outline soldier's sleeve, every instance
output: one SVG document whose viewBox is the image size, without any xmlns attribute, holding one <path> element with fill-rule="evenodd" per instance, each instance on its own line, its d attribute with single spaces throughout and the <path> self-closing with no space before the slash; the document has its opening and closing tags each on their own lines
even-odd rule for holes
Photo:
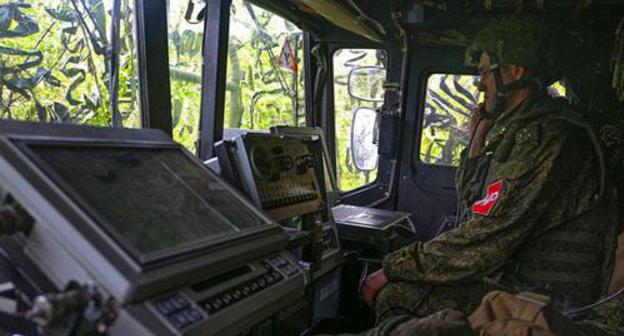
<svg viewBox="0 0 624 336">
<path fill-rule="evenodd" d="M 468 189 L 468 183 L 474 175 L 476 170 L 477 162 L 477 158 L 468 158 L 467 149 L 464 149 L 460 156 L 460 162 L 455 175 L 455 182 L 456 190 L 464 190 Z"/>
<path fill-rule="evenodd" d="M 536 223 L 547 207 L 559 197 L 563 197 L 561 189 L 567 183 L 574 183 L 575 167 L 582 166 L 581 161 L 591 159 L 591 153 L 579 152 L 579 143 L 562 139 L 562 134 L 555 134 L 551 136 L 545 136 L 539 142 L 515 146 L 509 159 L 492 172 L 491 176 L 501 176 L 500 180 L 490 183 L 490 193 L 472 205 L 472 215 L 455 229 L 447 231 L 439 236 L 425 243 L 415 243 L 387 255 L 383 263 L 384 274 L 391 280 L 436 283 L 442 284 L 465 280 L 474 280 L 490 273 L 502 266 L 532 232 Z"/>
</svg>

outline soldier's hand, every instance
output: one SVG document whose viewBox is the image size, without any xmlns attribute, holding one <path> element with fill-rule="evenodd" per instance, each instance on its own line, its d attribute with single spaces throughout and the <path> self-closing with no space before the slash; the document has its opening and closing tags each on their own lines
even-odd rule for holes
<svg viewBox="0 0 624 336">
<path fill-rule="evenodd" d="M 468 150 L 468 157 L 474 157 L 480 154 L 481 150 L 484 145 L 486 135 L 492 127 L 494 123 L 493 120 L 484 118 L 480 112 L 479 114 L 479 109 L 484 108 L 482 104 L 479 104 L 473 113 L 470 120 L 469 124 L 469 128 L 471 139 L 472 139 L 470 147 Z"/>
<path fill-rule="evenodd" d="M 368 275 L 363 285 L 362 291 L 363 299 L 370 307 L 374 307 L 375 301 L 378 294 L 388 282 L 388 280 L 383 272 L 383 268 L 377 271 Z"/>
<path fill-rule="evenodd" d="M 483 108 L 485 108 L 484 107 L 483 103 L 479 103 L 473 110 L 468 124 L 468 130 L 471 136 L 473 136 L 476 128 L 479 123 L 483 120 L 482 114 L 478 111 Z"/>
</svg>

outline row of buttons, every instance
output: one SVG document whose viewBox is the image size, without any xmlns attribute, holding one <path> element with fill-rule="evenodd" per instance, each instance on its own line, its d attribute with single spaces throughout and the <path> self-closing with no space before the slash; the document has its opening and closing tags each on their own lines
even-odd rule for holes
<svg viewBox="0 0 624 336">
<path fill-rule="evenodd" d="M 199 310 L 194 308 L 189 308 L 175 313 L 168 318 L 172 321 L 177 328 L 183 328 L 187 326 L 203 319 L 203 317 Z"/>
<path fill-rule="evenodd" d="M 283 276 L 272 268 L 268 264 L 267 272 L 236 287 L 208 299 L 200 303 L 204 310 L 210 314 L 214 313 L 255 293 L 266 288 L 283 279 Z"/>
<path fill-rule="evenodd" d="M 187 299 L 179 295 L 176 295 L 160 300 L 156 303 L 156 307 L 158 311 L 165 315 L 169 315 L 176 311 L 182 310 L 190 305 Z"/>
<path fill-rule="evenodd" d="M 183 328 L 204 318 L 200 311 L 195 308 L 191 307 L 190 303 L 187 299 L 180 295 L 175 295 L 156 302 L 155 306 L 158 311 L 164 315 L 178 328 Z"/>
<path fill-rule="evenodd" d="M 265 209 L 271 209 L 299 203 L 316 199 L 318 195 L 315 193 L 309 193 L 301 195 L 280 198 L 276 199 L 262 202 L 262 207 Z"/>
</svg>

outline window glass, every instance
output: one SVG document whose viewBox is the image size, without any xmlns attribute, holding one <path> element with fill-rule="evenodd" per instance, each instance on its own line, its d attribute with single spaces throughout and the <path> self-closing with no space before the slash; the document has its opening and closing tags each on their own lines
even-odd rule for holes
<svg viewBox="0 0 624 336">
<path fill-rule="evenodd" d="M 6 119 L 83 124 L 104 126 L 115 125 L 129 127 L 140 127 L 141 121 L 139 105 L 138 74 L 134 19 L 134 0 L 122 0 L 119 17 L 120 41 L 118 68 L 119 72 L 117 108 L 119 112 L 113 117 L 110 101 L 111 66 L 107 51 L 111 43 L 113 0 L 33 0 L 27 2 L 17 1 L 0 4 L 0 36 L 2 43 L 0 50 L 0 117 Z"/>
<path fill-rule="evenodd" d="M 479 76 L 471 75 L 443 74 L 431 74 L 427 81 L 427 86 L 423 120 L 423 130 L 421 135 L 420 158 L 422 162 L 430 164 L 458 166 L 461 151 L 466 147 L 469 140 L 468 125 L 470 116 L 474 108 L 482 98 L 477 86 L 478 84 Z M 556 82 L 548 88 L 549 94 L 556 97 L 565 97 L 566 90 L 561 82 Z"/>
<path fill-rule="evenodd" d="M 304 87 L 302 51 L 302 33 L 296 26 L 280 17 L 242 0 L 233 0 L 231 7 L 231 15 L 230 22 L 224 128 L 239 128 L 255 130 L 267 130 L 272 126 L 280 125 L 301 126 L 305 124 L 304 105 Z"/>
<path fill-rule="evenodd" d="M 333 60 L 334 86 L 335 144 L 337 181 L 341 191 L 349 191 L 374 182 L 377 176 L 377 143 L 376 132 L 378 119 L 374 109 L 382 105 L 383 97 L 382 80 L 379 78 L 385 79 L 385 65 L 387 57 L 385 50 L 369 49 L 340 49 L 334 53 Z M 360 143 L 356 148 L 352 148 L 352 136 L 355 143 Z M 349 76 L 351 72 L 351 85 L 349 88 Z M 358 122 L 353 123 L 355 115 Z"/>
<path fill-rule="evenodd" d="M 202 86 L 201 86 L 203 32 L 204 26 L 202 17 L 205 6 L 204 2 L 195 2 L 187 0 L 168 0 L 168 30 L 169 40 L 168 45 L 169 51 L 172 117 L 173 139 L 182 144 L 192 152 L 196 153 L 196 143 L 198 136 Z"/>
</svg>

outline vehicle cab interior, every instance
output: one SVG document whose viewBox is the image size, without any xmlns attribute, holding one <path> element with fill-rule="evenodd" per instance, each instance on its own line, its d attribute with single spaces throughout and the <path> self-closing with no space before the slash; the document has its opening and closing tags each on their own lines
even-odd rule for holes
<svg viewBox="0 0 624 336">
<path fill-rule="evenodd" d="M 579 113 L 595 133 L 608 183 L 618 189 L 617 209 L 620 232 L 624 231 L 624 54 L 624 2 L 609 0 L 510 1 L 328 0 L 11 0 L 0 6 L 0 331 L 25 335 L 191 335 L 256 336 L 358 333 L 375 327 L 376 315 L 361 297 L 366 277 L 381 268 L 385 255 L 416 242 L 425 242 L 460 225 L 455 175 L 471 139 L 469 123 L 483 97 L 479 69 L 466 61 L 467 49 L 477 30 L 502 17 L 535 16 L 549 23 L 559 51 L 559 79 L 544 90 Z M 609 289 L 613 300 L 624 286 L 624 240 L 621 236 Z"/>
</svg>

